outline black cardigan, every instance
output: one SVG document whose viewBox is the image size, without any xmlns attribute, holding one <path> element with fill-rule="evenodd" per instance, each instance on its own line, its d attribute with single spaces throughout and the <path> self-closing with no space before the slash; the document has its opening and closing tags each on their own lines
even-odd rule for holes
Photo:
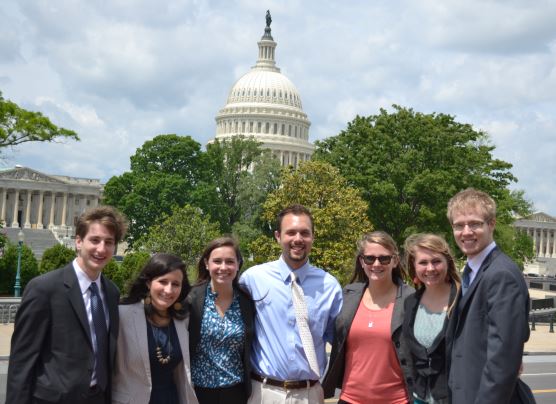
<svg viewBox="0 0 556 404">
<path fill-rule="evenodd" d="M 417 311 L 424 289 L 419 289 L 412 295 L 407 298 L 405 302 L 405 315 L 403 327 L 403 332 L 408 343 L 415 370 L 414 374 L 415 378 L 413 389 L 420 399 L 426 399 L 427 389 L 427 382 L 432 396 L 435 400 L 445 399 L 449 397 L 448 378 L 446 360 L 448 353 L 446 351 L 446 333 L 448 321 L 447 316 L 442 329 L 433 342 L 432 346 L 428 349 L 422 346 L 416 339 L 414 333 L 414 324 Z M 456 297 L 457 291 L 454 283 L 452 282 L 449 301 L 449 307 Z"/>
</svg>

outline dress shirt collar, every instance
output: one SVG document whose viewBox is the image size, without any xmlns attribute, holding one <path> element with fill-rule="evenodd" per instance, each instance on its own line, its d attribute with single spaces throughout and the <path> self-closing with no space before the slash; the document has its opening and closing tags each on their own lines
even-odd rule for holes
<svg viewBox="0 0 556 404">
<path fill-rule="evenodd" d="M 284 283 L 289 283 L 291 278 L 291 272 L 294 271 L 299 284 L 302 284 L 311 266 L 308 259 L 304 265 L 299 268 L 294 270 L 295 269 L 290 268 L 281 255 L 278 261 L 279 263 L 278 267 L 281 277 Z"/>
<path fill-rule="evenodd" d="M 482 264 L 491 251 L 496 247 L 495 241 L 493 241 L 478 254 L 472 258 L 468 259 L 467 263 L 472 270 L 472 274 L 471 279 L 473 279 L 479 270 Z"/>
<path fill-rule="evenodd" d="M 96 280 L 92 281 L 79 265 L 76 258 L 73 262 L 73 267 L 77 277 L 80 287 L 82 294 L 85 294 L 88 290 L 91 284 L 91 283 L 95 282 L 97 285 L 99 290 L 101 290 L 101 276 L 98 276 Z"/>
</svg>

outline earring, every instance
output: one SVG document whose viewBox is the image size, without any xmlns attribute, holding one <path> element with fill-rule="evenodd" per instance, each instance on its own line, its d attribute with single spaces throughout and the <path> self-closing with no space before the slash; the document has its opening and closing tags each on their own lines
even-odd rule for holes
<svg viewBox="0 0 556 404">
<path fill-rule="evenodd" d="M 144 305 L 149 305 L 151 304 L 151 300 L 150 293 L 144 298 Z"/>
<path fill-rule="evenodd" d="M 179 302 L 175 302 L 173 306 L 174 310 L 179 311 L 183 308 L 183 305 Z"/>
</svg>

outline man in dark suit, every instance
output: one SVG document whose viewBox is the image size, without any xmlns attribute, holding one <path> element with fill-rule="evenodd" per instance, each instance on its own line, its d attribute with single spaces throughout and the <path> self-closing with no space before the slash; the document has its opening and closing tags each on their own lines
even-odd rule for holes
<svg viewBox="0 0 556 404">
<path fill-rule="evenodd" d="M 100 274 L 111 259 L 118 243 L 125 234 L 126 225 L 123 216 L 113 208 L 105 206 L 89 209 L 80 217 L 76 226 L 76 240 L 77 258 L 66 266 L 33 279 L 27 285 L 17 314 L 12 338 L 8 372 L 6 404 L 57 403 L 70 404 L 109 404 L 111 367 L 114 359 L 118 327 L 118 309 L 119 291 L 113 283 Z"/>
<path fill-rule="evenodd" d="M 483 192 L 470 188 L 455 195 L 448 203 L 448 218 L 452 226 L 455 240 L 460 249 L 468 257 L 462 280 L 462 287 L 458 296 L 459 301 L 451 323 L 447 338 L 452 349 L 448 350 L 449 382 L 453 404 L 473 403 L 498 404 L 518 402 L 516 384 L 518 380 L 524 345 L 529 336 L 528 316 L 529 298 L 527 287 L 518 266 L 496 246 L 493 237 L 496 219 L 496 205 L 493 199 Z"/>
</svg>

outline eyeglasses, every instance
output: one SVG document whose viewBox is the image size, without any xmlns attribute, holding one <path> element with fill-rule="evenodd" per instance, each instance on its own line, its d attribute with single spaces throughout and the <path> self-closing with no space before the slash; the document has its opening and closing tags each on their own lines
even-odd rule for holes
<svg viewBox="0 0 556 404">
<path fill-rule="evenodd" d="M 394 256 L 393 255 L 385 256 L 364 255 L 360 255 L 365 264 L 370 265 L 374 264 L 374 263 L 378 258 L 378 260 L 381 265 L 385 265 L 390 264 L 391 261 Z"/>
<path fill-rule="evenodd" d="M 452 224 L 452 226 L 453 230 L 458 231 L 463 231 L 465 228 L 466 225 L 471 231 L 475 231 L 480 229 L 481 228 L 482 228 L 485 223 L 486 222 L 480 221 L 471 221 L 473 222 L 463 223 L 456 223 Z"/>
</svg>

